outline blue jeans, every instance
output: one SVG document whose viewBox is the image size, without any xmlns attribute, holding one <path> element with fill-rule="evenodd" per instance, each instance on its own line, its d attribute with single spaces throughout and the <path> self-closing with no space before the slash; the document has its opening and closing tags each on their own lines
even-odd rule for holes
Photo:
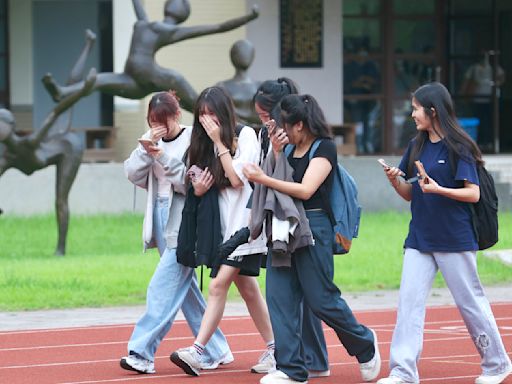
<svg viewBox="0 0 512 384">
<path fill-rule="evenodd" d="M 332 249 L 333 229 L 327 214 L 321 211 L 308 211 L 306 212 L 316 245 L 300 248 L 293 253 L 291 267 L 271 267 L 271 260 L 267 260 L 266 289 L 266 297 L 275 338 L 275 356 L 278 369 L 297 381 L 304 381 L 308 379 L 305 346 L 301 336 L 301 303 L 310 308 L 313 314 L 333 329 L 349 354 L 356 357 L 359 363 L 368 362 L 374 356 L 373 335 L 369 329 L 358 322 L 333 281 L 334 267 Z"/>
<path fill-rule="evenodd" d="M 181 309 L 194 335 L 198 333 L 206 306 L 205 301 L 199 289 L 194 269 L 178 264 L 176 258 L 176 249 L 167 248 L 164 236 L 164 232 L 169 212 L 167 199 L 157 199 L 156 206 L 153 213 L 153 230 L 161 257 L 147 289 L 146 311 L 136 324 L 128 345 L 128 351 L 133 352 L 150 361 L 154 361 L 155 352 L 162 340 L 169 331 L 179 309 Z M 225 337 L 218 327 L 205 348 L 205 361 L 217 360 L 230 351 Z"/>
</svg>

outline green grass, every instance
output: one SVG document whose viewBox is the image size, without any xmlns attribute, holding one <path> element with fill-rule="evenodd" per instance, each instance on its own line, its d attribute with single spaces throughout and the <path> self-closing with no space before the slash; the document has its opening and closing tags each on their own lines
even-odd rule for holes
<svg viewBox="0 0 512 384">
<path fill-rule="evenodd" d="M 28 218 L 3 216 L 0 220 L 0 309 L 5 311 L 54 308 L 91 307 L 139 304 L 144 303 L 146 288 L 158 260 L 158 254 L 154 249 L 142 254 L 141 239 L 142 216 L 133 214 L 123 215 L 73 216 L 71 220 L 66 257 L 55 257 L 53 253 L 56 242 L 56 224 L 53 216 L 32 217 Z M 335 281 L 342 291 L 358 291 L 382 289 L 395 289 L 399 287 L 403 240 L 407 232 L 409 213 L 364 213 L 359 238 L 355 239 L 350 254 L 335 257 Z M 497 261 L 479 257 L 479 271 L 484 284 L 512 283 L 512 269 Z M 500 215 L 500 242 L 492 249 L 512 249 L 512 212 Z M 230 299 L 238 299 L 236 288 L 230 290 Z M 264 269 L 259 279 L 264 288 Z M 442 279 L 438 278 L 435 286 L 443 286 Z M 204 282 L 206 288 L 209 280 L 206 276 Z"/>
</svg>

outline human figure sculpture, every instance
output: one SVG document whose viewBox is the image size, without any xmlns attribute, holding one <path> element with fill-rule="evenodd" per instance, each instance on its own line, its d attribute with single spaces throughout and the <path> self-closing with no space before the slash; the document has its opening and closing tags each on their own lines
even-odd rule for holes
<svg viewBox="0 0 512 384">
<path fill-rule="evenodd" d="M 81 87 L 61 100 L 48 115 L 39 129 L 26 136 L 18 135 L 15 131 L 15 118 L 8 109 L 0 109 L 0 177 L 8 168 L 16 168 L 27 175 L 51 165 L 56 165 L 56 209 L 58 229 L 58 241 L 55 254 L 60 256 L 65 254 L 69 219 L 68 196 L 82 160 L 84 145 L 79 133 L 70 130 L 71 126 L 71 108 L 78 101 L 92 92 L 96 78 L 96 72 L 94 68 L 90 70 L 85 80 L 82 80 L 85 60 L 96 38 L 95 34 L 88 30 L 86 34 L 86 43 L 84 48 L 73 68 L 68 79 L 68 84 L 80 82 Z M 56 123 L 59 117 L 67 118 L 66 126 L 61 130 L 57 130 Z"/>
<path fill-rule="evenodd" d="M 180 26 L 190 15 L 190 5 L 188 0 L 166 0 L 164 8 L 164 21 L 149 21 L 146 13 L 139 0 L 132 0 L 137 20 L 134 25 L 129 53 L 123 73 L 114 73 L 108 72 L 98 73 L 94 89 L 106 93 L 131 99 L 140 99 L 153 92 L 162 91 L 173 89 L 180 98 L 180 102 L 183 108 L 192 112 L 197 93 L 183 76 L 175 70 L 159 66 L 155 60 L 156 53 L 163 47 L 188 39 L 211 34 L 221 33 L 237 28 L 258 17 L 258 10 L 255 5 L 249 14 L 214 25 Z M 79 83 L 67 86 L 60 86 L 50 73 L 43 78 L 43 83 L 56 102 L 67 95 L 80 89 L 83 85 Z"/>
<path fill-rule="evenodd" d="M 260 119 L 254 109 L 254 103 L 253 98 L 257 91 L 260 83 L 251 79 L 248 73 L 248 69 L 254 60 L 255 52 L 254 46 L 250 41 L 243 39 L 235 42 L 232 46 L 230 52 L 231 61 L 235 69 L 235 75 L 230 79 L 217 83 L 216 85 L 224 88 L 231 97 L 234 103 L 236 114 L 241 121 L 252 126 L 260 126 Z"/>
</svg>

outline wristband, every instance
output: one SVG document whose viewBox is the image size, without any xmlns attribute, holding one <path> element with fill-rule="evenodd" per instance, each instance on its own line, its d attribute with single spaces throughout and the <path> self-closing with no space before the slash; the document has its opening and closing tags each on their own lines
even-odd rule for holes
<svg viewBox="0 0 512 384">
<path fill-rule="evenodd" d="M 219 153 L 218 153 L 217 157 L 219 157 L 219 158 L 224 155 L 230 152 L 229 148 L 228 150 L 227 148 L 226 150 Z"/>
</svg>

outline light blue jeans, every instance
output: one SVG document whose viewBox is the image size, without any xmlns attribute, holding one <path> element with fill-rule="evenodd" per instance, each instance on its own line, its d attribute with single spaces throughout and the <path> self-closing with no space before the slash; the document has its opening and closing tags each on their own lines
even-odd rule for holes
<svg viewBox="0 0 512 384">
<path fill-rule="evenodd" d="M 150 361 L 154 361 L 155 352 L 162 340 L 169 331 L 180 307 L 194 335 L 198 333 L 206 306 L 205 301 L 199 289 L 194 269 L 178 264 L 176 257 L 176 249 L 167 248 L 164 236 L 164 232 L 169 212 L 167 199 L 157 199 L 153 215 L 153 230 L 161 257 L 147 289 L 146 311 L 136 324 L 128 345 L 128 351 L 133 352 Z M 218 360 L 230 351 L 225 337 L 218 327 L 206 346 L 204 357 L 206 361 Z"/>
<path fill-rule="evenodd" d="M 437 252 L 424 253 L 414 249 L 406 248 L 404 255 L 402 275 L 400 288 L 397 321 L 392 339 L 390 354 L 390 363 L 391 375 L 399 377 L 408 382 L 419 382 L 417 364 L 422 351 L 426 301 L 436 273 L 440 270 L 460 312 L 470 335 L 481 357 L 481 367 L 484 375 L 497 375 L 503 373 L 511 363 L 504 346 L 496 322 L 480 281 L 477 270 L 476 257 L 476 252 L 470 251 L 457 253 Z"/>
</svg>

